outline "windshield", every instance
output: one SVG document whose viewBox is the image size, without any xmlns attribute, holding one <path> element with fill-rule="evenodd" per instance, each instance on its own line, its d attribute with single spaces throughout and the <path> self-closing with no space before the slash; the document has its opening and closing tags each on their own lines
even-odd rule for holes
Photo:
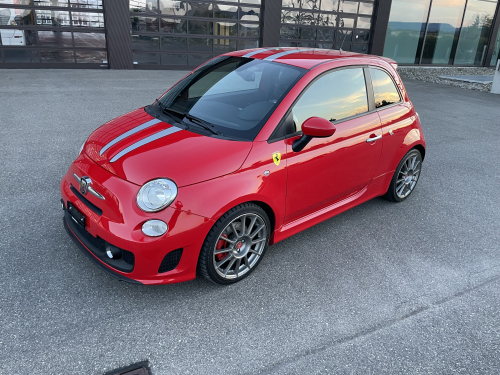
<svg viewBox="0 0 500 375">
<path fill-rule="evenodd" d="M 306 70 L 284 64 L 238 57 L 221 56 L 200 67 L 174 86 L 158 100 L 155 109 L 164 113 L 180 116 L 184 122 L 188 119 L 196 119 L 198 124 L 213 127 L 214 133 L 222 136 L 247 140 L 253 140 L 279 103 Z"/>
</svg>

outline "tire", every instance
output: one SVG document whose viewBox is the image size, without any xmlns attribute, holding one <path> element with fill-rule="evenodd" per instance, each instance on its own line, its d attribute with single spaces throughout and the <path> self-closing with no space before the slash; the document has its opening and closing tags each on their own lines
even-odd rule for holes
<svg viewBox="0 0 500 375">
<path fill-rule="evenodd" d="M 383 197 L 388 200 L 394 202 L 402 202 L 408 198 L 414 190 L 416 186 L 421 173 L 422 159 L 421 153 L 416 149 L 412 149 L 405 155 L 399 164 L 394 174 L 387 192 Z"/>
<path fill-rule="evenodd" d="M 267 250 L 271 228 L 268 216 L 260 206 L 252 203 L 244 203 L 233 208 L 223 215 L 214 225 L 208 234 L 201 249 L 198 264 L 198 272 L 212 282 L 223 285 L 233 284 L 248 276 L 259 264 Z"/>
</svg>

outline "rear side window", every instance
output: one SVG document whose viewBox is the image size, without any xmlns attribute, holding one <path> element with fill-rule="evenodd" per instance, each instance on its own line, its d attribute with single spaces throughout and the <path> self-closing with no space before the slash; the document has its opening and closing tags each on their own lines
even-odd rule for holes
<svg viewBox="0 0 500 375">
<path fill-rule="evenodd" d="M 379 69 L 370 68 L 370 73 L 372 81 L 373 89 L 374 93 L 375 107 L 379 108 L 399 102 L 401 99 L 398 91 L 391 77 L 385 72 Z"/>
<path fill-rule="evenodd" d="M 324 118 L 332 122 L 363 113 L 368 111 L 368 105 L 367 94 L 364 75 L 362 68 L 349 68 L 335 71 L 322 76 L 313 83 L 304 93 L 292 109 L 293 119 L 296 131 L 300 131 L 303 122 L 312 116 Z"/>
</svg>

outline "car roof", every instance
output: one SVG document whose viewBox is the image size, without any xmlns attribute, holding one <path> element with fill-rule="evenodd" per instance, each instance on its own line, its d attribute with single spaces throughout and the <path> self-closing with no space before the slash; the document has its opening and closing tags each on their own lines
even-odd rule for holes
<svg viewBox="0 0 500 375">
<path fill-rule="evenodd" d="M 384 57 L 338 50 L 323 49 L 315 48 L 270 47 L 266 48 L 259 48 L 235 51 L 223 55 L 245 57 L 288 64 L 302 68 L 310 69 L 319 64 L 329 61 L 346 58 L 351 58 L 371 60 L 376 59 L 385 61 L 396 67 L 397 65 L 395 61 Z"/>
</svg>

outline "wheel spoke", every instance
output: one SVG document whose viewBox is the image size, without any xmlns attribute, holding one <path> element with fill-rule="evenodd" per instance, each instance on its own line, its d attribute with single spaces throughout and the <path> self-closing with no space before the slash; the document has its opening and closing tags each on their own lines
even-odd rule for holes
<svg viewBox="0 0 500 375">
<path fill-rule="evenodd" d="M 268 238 L 263 237 L 265 238 L 261 238 L 251 242 L 252 245 L 255 244 L 259 243 L 266 240 Z"/>
<path fill-rule="evenodd" d="M 405 184 L 401 184 L 401 185 L 397 187 L 396 193 L 399 195 L 402 195 L 403 190 L 404 192 L 404 187 L 406 186 Z"/>
<path fill-rule="evenodd" d="M 265 226 L 264 224 L 263 224 L 259 226 L 253 233 L 248 236 L 253 239 Z"/>
<path fill-rule="evenodd" d="M 229 252 L 231 252 L 233 249 L 233 247 L 229 247 L 231 248 L 216 249 L 214 252 L 215 255 L 224 253 Z"/>
<path fill-rule="evenodd" d="M 235 244 L 237 242 L 229 239 L 230 238 L 225 237 L 221 234 L 218 239 L 221 240 L 222 240 L 231 244 Z"/>
<path fill-rule="evenodd" d="M 231 227 L 234 233 L 237 238 L 240 237 L 236 229 L 235 224 L 233 221 L 231 224 Z"/>
<path fill-rule="evenodd" d="M 247 235 L 251 233 L 251 231 L 253 228 L 257 219 L 257 216 L 254 216 L 251 220 L 251 221 L 248 227 L 247 233 L 244 234 L 248 234 Z"/>
<path fill-rule="evenodd" d="M 218 268 L 229 260 L 233 258 L 233 256 L 230 252 L 225 258 L 220 261 L 216 263 L 216 267 Z"/>
<path fill-rule="evenodd" d="M 247 267 L 250 269 L 250 265 L 248 259 L 248 258 L 246 255 L 244 258 L 243 256 L 244 263 L 246 266 Z"/>
<path fill-rule="evenodd" d="M 241 235 L 244 236 L 246 232 L 245 226 L 246 216 L 245 214 L 243 217 L 242 215 L 241 224 Z"/>
<path fill-rule="evenodd" d="M 253 249 L 249 249 L 249 253 L 250 252 L 259 256 L 261 255 L 259 251 L 258 253 L 258 251 Z"/>
<path fill-rule="evenodd" d="M 236 260 L 236 258 L 233 258 L 227 267 L 225 268 L 224 272 L 224 276 L 227 276 L 227 274 L 231 267 L 232 267 Z"/>
<path fill-rule="evenodd" d="M 235 270 L 236 278 L 238 278 L 239 274 L 239 270 L 241 263 L 241 259 L 238 259 L 236 262 Z"/>
</svg>

